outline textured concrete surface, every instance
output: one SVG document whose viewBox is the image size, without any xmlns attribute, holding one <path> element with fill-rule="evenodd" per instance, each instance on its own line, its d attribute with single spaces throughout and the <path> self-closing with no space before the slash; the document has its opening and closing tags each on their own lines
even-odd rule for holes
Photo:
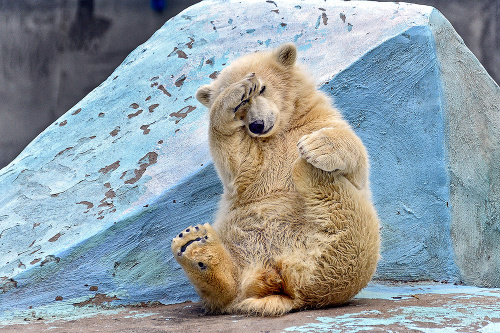
<svg viewBox="0 0 500 333">
<path fill-rule="evenodd" d="M 489 76 L 459 38 L 453 38 L 453 27 L 434 13 L 430 18 L 430 25 L 435 36 L 436 54 L 441 69 L 444 117 L 446 141 L 446 149 L 448 157 L 450 186 L 450 204 L 452 208 L 452 222 L 451 229 L 456 262 L 466 283 L 487 287 L 500 286 L 500 88 Z"/>
<path fill-rule="evenodd" d="M 358 295 L 349 305 L 341 307 L 298 312 L 275 318 L 246 317 L 237 315 L 209 316 L 205 315 L 200 304 L 188 302 L 174 305 L 165 305 L 153 304 L 113 309 L 106 309 L 105 303 L 88 309 L 88 314 L 61 319 L 44 314 L 34 313 L 16 322 L 4 323 L 0 322 L 0 330 L 5 333 L 16 332 L 175 332 L 183 333 L 192 332 L 299 332 L 304 333 L 327 332 L 471 332 L 492 333 L 500 331 L 500 289 L 490 289 L 438 284 L 396 284 L 372 284 Z"/>
<path fill-rule="evenodd" d="M 498 182 L 498 104 L 499 89 L 440 14 L 428 6 L 374 2 L 274 1 L 250 0 L 238 2 L 212 1 L 199 3 L 167 22 L 150 40 L 136 49 L 108 79 L 39 136 L 10 165 L 0 171 L 0 318 L 20 318 L 37 311 L 63 316 L 82 311 L 81 305 L 108 302 L 113 306 L 155 301 L 167 304 L 198 299 L 170 252 L 170 240 L 178 231 L 191 224 L 210 222 L 221 190 L 207 150 L 206 111 L 192 98 L 196 88 L 210 80 L 229 62 L 243 53 L 274 47 L 289 40 L 298 44 L 300 61 L 309 67 L 321 90 L 331 95 L 366 145 L 372 158 L 372 193 L 383 224 L 383 257 L 377 273 L 378 279 L 460 281 L 478 285 L 498 286 L 499 245 Z M 453 206 L 464 202 L 470 206 Z"/>
</svg>

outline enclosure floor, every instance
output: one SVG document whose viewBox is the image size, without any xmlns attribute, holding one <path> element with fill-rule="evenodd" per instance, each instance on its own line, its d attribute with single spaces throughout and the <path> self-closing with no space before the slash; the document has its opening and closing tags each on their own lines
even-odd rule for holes
<svg viewBox="0 0 500 333">
<path fill-rule="evenodd" d="M 479 288 L 435 283 L 376 283 L 371 284 L 356 297 L 350 304 L 340 307 L 297 312 L 275 318 L 247 317 L 239 315 L 221 315 L 217 316 L 205 315 L 201 304 L 188 302 L 183 304 L 126 307 L 111 309 L 96 308 L 93 314 L 83 316 L 76 313 L 74 318 L 20 318 L 14 321 L 0 323 L 1 333 L 14 332 L 198 332 L 382 332 L 481 332 L 485 333 L 500 332 L 500 289 Z"/>
</svg>

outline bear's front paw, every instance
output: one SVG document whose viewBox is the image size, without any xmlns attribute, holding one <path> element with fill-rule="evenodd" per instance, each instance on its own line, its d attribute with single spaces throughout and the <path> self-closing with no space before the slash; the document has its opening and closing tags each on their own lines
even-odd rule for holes
<svg viewBox="0 0 500 333">
<path fill-rule="evenodd" d="M 206 224 L 187 228 L 172 240 L 171 249 L 177 261 L 184 267 L 203 271 L 207 269 L 209 265 L 209 262 L 213 255 L 210 250 L 210 244 L 216 241 L 216 235 L 210 225 Z"/>
<path fill-rule="evenodd" d="M 335 144 L 335 140 L 325 133 L 320 130 L 304 136 L 299 140 L 297 145 L 300 156 L 313 166 L 324 171 L 330 172 L 342 170 L 346 169 L 346 164 L 341 157 L 338 150 L 342 148 Z"/>
<path fill-rule="evenodd" d="M 239 111 L 242 107 L 249 103 L 253 97 L 259 94 L 261 89 L 261 84 L 255 73 L 251 73 L 247 75 L 242 80 L 230 86 L 228 94 L 228 99 L 233 105 L 232 111 L 235 112 Z"/>
</svg>

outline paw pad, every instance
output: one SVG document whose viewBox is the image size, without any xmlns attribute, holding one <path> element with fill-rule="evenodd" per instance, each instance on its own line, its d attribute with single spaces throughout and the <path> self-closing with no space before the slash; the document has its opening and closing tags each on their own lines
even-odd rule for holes
<svg viewBox="0 0 500 333">
<path fill-rule="evenodd" d="M 204 246 L 209 238 L 207 231 L 205 227 L 201 225 L 191 226 L 186 229 L 180 233 L 173 239 L 172 244 L 172 249 L 179 259 L 181 258 L 185 258 L 186 251 L 191 252 L 187 250 L 192 246 Z M 197 262 L 195 260 L 195 265 Z M 206 268 L 206 264 L 204 267 Z"/>
<path fill-rule="evenodd" d="M 194 242 L 196 241 L 200 241 L 202 239 L 199 237 L 197 238 L 189 241 L 181 247 L 181 251 L 180 249 L 181 254 L 186 251 L 186 248 Z"/>
</svg>

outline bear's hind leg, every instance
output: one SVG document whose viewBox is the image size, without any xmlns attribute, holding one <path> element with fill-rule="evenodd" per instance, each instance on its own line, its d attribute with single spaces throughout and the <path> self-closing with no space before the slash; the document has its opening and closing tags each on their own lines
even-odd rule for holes
<svg viewBox="0 0 500 333">
<path fill-rule="evenodd" d="M 291 311 L 294 307 L 294 301 L 289 297 L 285 295 L 271 295 L 260 298 L 254 297 L 247 298 L 237 303 L 231 307 L 231 312 L 235 312 L 244 314 L 249 315 L 272 316 L 280 316 L 285 314 Z"/>
<path fill-rule="evenodd" d="M 183 268 L 186 274 L 195 287 L 203 302 L 209 312 L 217 313 L 224 312 L 225 308 L 233 301 L 236 296 L 235 268 L 231 258 L 228 252 L 223 245 L 217 234 L 209 224 L 205 224 L 187 228 L 173 239 L 171 248 L 175 258 Z"/>
<path fill-rule="evenodd" d="M 240 297 L 230 306 L 229 311 L 250 315 L 273 316 L 279 316 L 289 312 L 293 309 L 297 307 L 297 301 L 290 290 L 292 289 L 287 280 L 282 274 L 282 269 L 276 264 L 275 267 L 264 267 L 266 268 L 250 267 L 242 272 L 241 291 Z"/>
</svg>

